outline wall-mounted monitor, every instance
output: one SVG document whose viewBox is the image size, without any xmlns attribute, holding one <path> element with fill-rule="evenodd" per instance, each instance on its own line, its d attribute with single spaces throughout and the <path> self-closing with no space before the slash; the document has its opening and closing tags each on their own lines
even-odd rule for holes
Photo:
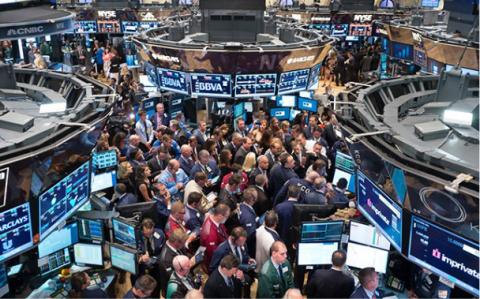
<svg viewBox="0 0 480 299">
<path fill-rule="evenodd" d="M 149 86 L 153 85 L 158 86 L 158 81 L 156 69 L 153 65 L 147 62 L 145 64 L 145 72 L 147 76 L 149 82 L 142 82 L 142 77 L 140 77 L 140 82 L 144 84 L 145 86 Z"/>
<path fill-rule="evenodd" d="M 97 21 L 98 31 L 98 33 L 121 33 L 121 27 L 119 21 L 113 20 L 110 20 L 106 21 Z"/>
<path fill-rule="evenodd" d="M 30 203 L 25 203 L 0 213 L 0 261 L 3 261 L 27 250 L 33 246 L 31 217 L 30 212 Z"/>
<path fill-rule="evenodd" d="M 274 74 L 246 74 L 236 75 L 235 82 L 235 90 L 234 88 L 235 97 L 239 98 L 246 97 L 250 97 L 271 96 L 275 95 L 276 89 L 276 81 L 277 75 L 273 73 Z"/>
<path fill-rule="evenodd" d="M 236 103 L 233 107 L 233 114 L 234 118 L 242 117 L 245 112 L 245 103 L 243 102 L 238 102 L 240 103 Z"/>
<path fill-rule="evenodd" d="M 421 0 L 421 6 L 427 8 L 438 8 L 440 1 L 441 0 Z M 477 2 L 478 4 L 478 1 Z"/>
<path fill-rule="evenodd" d="M 307 98 L 299 97 L 298 100 L 298 106 L 297 104 L 298 109 L 303 110 L 304 110 L 316 113 L 317 111 L 318 106 L 318 102 L 316 100 Z"/>
<path fill-rule="evenodd" d="M 133 21 L 122 21 L 121 26 L 122 24 L 122 32 L 126 34 L 138 34 L 139 22 Z"/>
<path fill-rule="evenodd" d="M 330 32 L 331 28 L 330 24 L 322 24 L 318 23 L 316 24 L 310 24 L 309 27 L 310 29 L 314 29 L 323 31 L 327 31 Z"/>
<path fill-rule="evenodd" d="M 457 234 L 449 231 L 437 225 L 416 216 L 412 216 L 410 230 L 410 239 L 408 251 L 408 258 L 415 263 L 424 268 L 448 280 L 477 297 L 479 296 L 479 246 L 478 242 L 473 242 L 461 237 Z"/>
<path fill-rule="evenodd" d="M 402 250 L 402 207 L 394 201 L 363 173 L 359 169 L 357 172 L 357 204 L 360 211 L 369 221 L 371 223 L 377 227 L 400 253 Z"/>
<path fill-rule="evenodd" d="M 354 268 L 361 269 L 368 267 L 374 267 L 376 272 L 380 273 L 385 274 L 387 268 L 389 251 L 355 243 L 349 242 L 347 249 L 347 259 L 346 264 L 350 267 Z"/>
<path fill-rule="evenodd" d="M 321 67 L 321 64 L 318 64 L 313 67 L 312 67 L 310 71 L 310 75 L 308 85 L 308 89 L 310 90 L 314 90 L 318 88 L 319 79 Z"/>
<path fill-rule="evenodd" d="M 335 167 L 343 170 L 347 172 L 351 173 L 355 172 L 355 164 L 352 157 L 350 155 L 337 151 L 335 157 Z"/>
<path fill-rule="evenodd" d="M 334 251 L 338 250 L 339 242 L 320 242 L 316 243 L 298 243 L 298 265 L 303 266 L 328 265 L 332 264 L 331 263 L 331 258 Z"/>
<path fill-rule="evenodd" d="M 73 245 L 78 242 L 78 226 L 77 222 L 73 222 L 66 225 L 62 228 L 54 231 L 47 237 L 39 243 L 38 248 L 38 254 L 39 258 L 49 255 L 62 249 Z"/>
<path fill-rule="evenodd" d="M 281 74 L 280 77 L 278 87 L 278 95 L 297 92 L 299 91 L 306 90 L 308 85 L 309 75 L 310 69 L 301 69 L 303 70 L 298 70 L 286 72 Z"/>
<path fill-rule="evenodd" d="M 110 254 L 112 266 L 113 267 L 120 269 L 135 275 L 138 273 L 138 268 L 137 251 L 126 247 L 110 243 Z"/>
<path fill-rule="evenodd" d="M 141 21 L 143 22 L 139 22 L 139 28 L 142 30 L 147 30 L 151 29 L 156 28 L 160 25 L 159 24 L 158 22 L 149 22 Z"/>
<path fill-rule="evenodd" d="M 270 116 L 273 117 L 277 118 L 279 120 L 290 120 L 290 108 L 274 108 L 270 109 Z"/>
<path fill-rule="evenodd" d="M 232 91 L 231 76 L 223 74 L 211 74 L 191 73 L 191 96 L 220 97 L 231 97 Z"/>
<path fill-rule="evenodd" d="M 161 68 L 157 68 L 158 80 L 160 89 L 174 92 L 187 95 L 189 94 L 186 73 L 183 72 L 166 69 Z"/>
<path fill-rule="evenodd" d="M 379 4 L 379 8 L 386 9 L 391 9 L 395 7 L 395 3 L 394 0 L 381 0 Z"/>
<path fill-rule="evenodd" d="M 371 36 L 372 34 L 372 25 L 370 24 L 365 24 L 354 23 L 350 24 L 349 36 Z"/>
<path fill-rule="evenodd" d="M 392 52 L 392 56 L 399 59 L 403 59 L 412 61 L 413 59 L 413 47 L 414 46 L 396 42 L 391 42 Z"/>
<path fill-rule="evenodd" d="M 311 243 L 329 241 L 340 241 L 343 231 L 344 221 L 319 221 L 317 222 L 308 222 L 302 223 L 300 238 L 300 242 L 305 243 Z"/>
<path fill-rule="evenodd" d="M 373 226 L 365 224 L 356 221 L 350 220 L 350 232 L 349 241 L 350 241 L 378 248 L 386 250 L 390 250 L 390 242 Z"/>
<path fill-rule="evenodd" d="M 74 245 L 74 259 L 76 264 L 82 265 L 103 266 L 103 249 L 101 244 L 96 244 L 78 243 Z"/>
<path fill-rule="evenodd" d="M 0 297 L 2 297 L 8 294 L 9 290 L 8 279 L 6 267 L 3 263 L 1 266 L 0 264 Z"/>
<path fill-rule="evenodd" d="M 38 198 L 39 208 L 39 227 L 40 239 L 42 240 L 58 226 L 58 224 L 66 219 L 71 215 L 89 199 L 90 191 L 90 173 L 89 160 L 66 176 L 54 185 L 42 193 Z"/>
<path fill-rule="evenodd" d="M 331 30 L 331 36 L 346 36 L 348 35 L 348 31 L 349 25 L 347 24 L 333 24 Z"/>
</svg>

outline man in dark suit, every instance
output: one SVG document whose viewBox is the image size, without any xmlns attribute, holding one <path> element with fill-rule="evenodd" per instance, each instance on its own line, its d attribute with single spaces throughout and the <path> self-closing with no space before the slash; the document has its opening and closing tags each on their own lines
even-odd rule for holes
<svg viewBox="0 0 480 299">
<path fill-rule="evenodd" d="M 275 197 L 277 193 L 284 184 L 286 182 L 290 179 L 294 177 L 299 177 L 294 171 L 295 162 L 293 158 L 290 154 L 286 153 L 282 153 L 279 157 L 279 164 L 277 164 L 271 169 L 269 179 L 269 186 L 272 193 L 272 198 L 276 198 Z"/>
<path fill-rule="evenodd" d="M 242 119 L 238 119 L 236 120 L 237 124 L 235 132 L 239 133 L 242 137 L 246 137 L 248 134 L 248 133 L 245 127 L 245 121 Z"/>
<path fill-rule="evenodd" d="M 235 154 L 234 161 L 234 163 L 236 163 L 240 165 L 243 165 L 245 158 L 250 151 L 253 144 L 252 139 L 248 137 L 244 137 L 242 140 L 242 145 L 240 146 Z"/>
<path fill-rule="evenodd" d="M 215 161 L 211 159 L 210 160 L 210 155 L 208 151 L 206 150 L 201 150 L 199 153 L 197 163 L 193 166 L 191 170 L 190 179 L 194 179 L 195 175 L 197 172 L 201 172 L 205 173 L 208 177 L 209 181 L 210 180 L 214 178 L 219 175 L 220 175 L 220 171 Z M 206 184 L 209 185 L 209 183 Z M 208 186 L 209 187 L 212 185 Z"/>
<path fill-rule="evenodd" d="M 168 161 L 170 157 L 168 151 L 164 146 L 159 146 L 157 154 L 147 161 L 147 165 L 150 169 L 153 177 L 157 176 L 163 170 L 167 167 Z"/>
<path fill-rule="evenodd" d="M 348 181 L 344 178 L 340 178 L 337 183 L 334 190 L 335 194 L 332 203 L 348 203 L 349 200 L 348 199 L 345 194 L 345 193 L 347 186 Z"/>
<path fill-rule="evenodd" d="M 272 203 L 266 192 L 266 183 L 268 179 L 265 175 L 260 174 L 255 177 L 255 183 L 254 187 L 257 192 L 257 200 L 254 204 L 253 207 L 255 211 L 256 215 L 260 216 L 272 208 Z"/>
<path fill-rule="evenodd" d="M 249 186 L 243 193 L 243 201 L 240 205 L 239 221 L 242 226 L 247 232 L 247 244 L 248 252 L 250 256 L 255 256 L 255 250 L 256 246 L 255 239 L 255 234 L 257 226 L 257 215 L 253 207 L 257 199 L 257 192 L 255 188 Z"/>
<path fill-rule="evenodd" d="M 157 130 L 164 126 L 168 127 L 169 125 L 170 119 L 166 113 L 165 114 L 164 104 L 159 102 L 156 106 L 156 113 L 151 116 L 150 120 L 152 123 L 154 130 Z"/>
<path fill-rule="evenodd" d="M 267 169 L 271 170 L 277 160 L 277 156 L 278 158 L 279 156 L 284 149 L 284 148 L 281 142 L 277 141 L 270 143 L 270 148 L 265 152 L 265 156 L 266 156 L 269 162 L 269 168 Z"/>
<path fill-rule="evenodd" d="M 288 196 L 287 200 L 281 203 L 275 207 L 275 212 L 278 214 L 279 220 L 278 232 L 281 238 L 285 243 L 290 248 L 293 242 L 291 232 L 294 205 L 298 202 L 299 195 L 301 190 L 297 185 L 290 185 L 288 188 Z"/>
<path fill-rule="evenodd" d="M 193 134 L 196 138 L 198 142 L 202 147 L 205 142 L 206 142 L 207 138 L 206 131 L 207 133 L 207 125 L 205 121 L 200 121 L 199 124 L 198 128 L 193 131 Z"/>
<path fill-rule="evenodd" d="M 186 228 L 194 233 L 198 236 L 200 235 L 200 230 L 202 225 L 204 221 L 205 215 L 199 210 L 201 206 L 201 202 L 203 195 L 197 192 L 191 192 L 188 196 L 187 200 L 187 204 L 185 208 L 186 213 L 184 219 Z"/>
<path fill-rule="evenodd" d="M 227 255 L 220 261 L 220 266 L 211 273 L 204 287 L 204 291 L 203 291 L 205 298 L 241 298 L 242 281 L 244 278 L 242 272 L 238 271 L 239 263 L 238 259 L 232 255 Z"/>
<path fill-rule="evenodd" d="M 155 279 L 151 276 L 147 274 L 145 274 L 136 279 L 136 280 L 133 287 L 124 295 L 123 299 L 130 298 L 150 298 L 151 295 L 157 286 L 157 283 Z"/>
<path fill-rule="evenodd" d="M 316 271 L 308 283 L 306 289 L 306 293 L 309 298 L 349 298 L 354 290 L 354 280 L 352 276 L 344 273 L 343 270 L 346 260 L 346 253 L 341 250 L 337 250 L 332 255 L 332 265 L 331 269 L 321 269 Z"/>
<path fill-rule="evenodd" d="M 257 166 L 251 173 L 249 177 L 249 184 L 253 184 L 255 183 L 255 179 L 257 175 L 262 174 L 266 176 L 268 176 L 269 162 L 268 157 L 264 155 L 260 155 L 257 159 Z"/>
<path fill-rule="evenodd" d="M 242 144 L 243 138 L 238 132 L 234 132 L 232 135 L 232 137 L 231 142 L 226 145 L 225 145 L 224 149 L 228 149 L 232 153 L 232 157 L 235 157 L 237 151 Z M 233 162 L 232 160 L 231 162 Z"/>
<path fill-rule="evenodd" d="M 377 298 L 378 294 L 376 294 L 376 289 L 378 286 L 379 281 L 378 280 L 378 275 L 373 267 L 368 267 L 360 270 L 358 277 L 361 285 L 351 294 L 350 298 L 365 299 L 373 299 Z"/>
<path fill-rule="evenodd" d="M 191 171 L 195 163 L 194 159 L 192 157 L 192 148 L 189 144 L 185 144 L 183 145 L 182 145 L 180 150 L 181 154 L 179 160 L 180 164 L 180 168 L 183 169 L 186 174 L 190 177 L 191 173 Z"/>
</svg>

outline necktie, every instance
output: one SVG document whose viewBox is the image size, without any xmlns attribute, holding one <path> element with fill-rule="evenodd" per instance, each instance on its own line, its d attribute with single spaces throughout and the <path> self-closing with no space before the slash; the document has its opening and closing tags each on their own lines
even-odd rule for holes
<svg viewBox="0 0 480 299">
<path fill-rule="evenodd" d="M 236 246 L 236 249 L 237 253 L 240 263 L 241 265 L 242 263 L 242 256 L 241 252 L 240 247 Z"/>
<path fill-rule="evenodd" d="M 279 264 L 278 269 L 279 276 L 283 285 L 284 287 L 285 285 L 284 275 L 283 274 L 281 264 L 280 266 Z"/>
<path fill-rule="evenodd" d="M 227 284 L 230 289 L 233 290 L 233 282 L 231 278 L 229 277 L 227 280 Z"/>
</svg>

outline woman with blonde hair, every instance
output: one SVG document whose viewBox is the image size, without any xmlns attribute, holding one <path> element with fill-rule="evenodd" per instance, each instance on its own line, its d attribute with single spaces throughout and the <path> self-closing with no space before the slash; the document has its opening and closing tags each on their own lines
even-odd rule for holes
<svg viewBox="0 0 480 299">
<path fill-rule="evenodd" d="M 256 165 L 256 157 L 255 153 L 251 152 L 250 152 L 246 155 L 242 168 L 242 170 L 249 176 L 251 172 L 255 169 Z"/>
</svg>

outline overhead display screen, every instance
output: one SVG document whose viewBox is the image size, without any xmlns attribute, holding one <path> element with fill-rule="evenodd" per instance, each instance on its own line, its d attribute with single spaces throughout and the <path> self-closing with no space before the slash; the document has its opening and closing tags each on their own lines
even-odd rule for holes
<svg viewBox="0 0 480 299">
<path fill-rule="evenodd" d="M 120 23 L 117 21 L 99 21 L 97 22 L 98 26 L 98 32 L 101 33 L 121 33 Z"/>
<path fill-rule="evenodd" d="M 134 34 L 138 32 L 139 22 L 133 21 L 122 21 L 122 32 L 128 34 Z"/>
<path fill-rule="evenodd" d="M 277 74 L 243 74 L 241 75 L 236 75 L 234 93 L 235 91 L 235 97 L 241 98 L 241 97 L 264 96 L 270 96 L 275 95 L 276 87 L 276 82 Z"/>
<path fill-rule="evenodd" d="M 317 111 L 318 104 L 316 100 L 300 97 L 298 99 L 298 107 L 299 109 L 308 111 L 316 113 Z"/>
<path fill-rule="evenodd" d="M 308 82 L 309 78 L 309 74 L 310 70 L 308 69 L 302 69 L 304 70 L 299 70 L 282 73 L 280 76 L 278 87 L 278 93 L 279 95 L 283 94 L 292 93 L 303 90 L 307 89 Z"/>
<path fill-rule="evenodd" d="M 159 83 L 161 89 L 171 91 L 182 94 L 188 95 L 188 89 L 186 73 L 178 71 L 168 70 L 170 69 L 157 68 L 158 79 Z"/>
<path fill-rule="evenodd" d="M 146 30 L 156 28 L 158 27 L 158 22 L 141 22 L 140 21 L 139 26 L 142 30 Z"/>
<path fill-rule="evenodd" d="M 222 97 L 231 97 L 232 90 L 231 77 L 230 75 L 220 74 L 207 74 L 191 73 L 191 90 L 192 96 Z"/>
<path fill-rule="evenodd" d="M 49 233 L 53 231 L 60 222 L 64 220 L 72 214 L 89 199 L 89 192 L 90 184 L 89 173 L 90 173 L 88 161 L 85 163 L 40 195 L 38 199 L 39 203 L 39 226 L 40 238 L 44 239 Z"/>
<path fill-rule="evenodd" d="M 401 252 L 402 244 L 402 208 L 388 196 L 360 171 L 357 171 L 358 181 L 357 194 L 358 208 L 363 215 L 382 232 L 385 236 L 399 252 Z"/>
<path fill-rule="evenodd" d="M 372 25 L 368 24 L 350 24 L 350 28 L 349 35 L 352 36 L 371 36 L 372 34 Z"/>
<path fill-rule="evenodd" d="M 74 32 L 77 33 L 96 33 L 98 30 L 96 21 L 76 21 L 74 24 Z"/>
<path fill-rule="evenodd" d="M 0 213 L 0 240 L 1 244 L 0 249 L 0 261 L 3 261 L 30 248 L 33 244 L 32 237 L 32 229 L 29 202 Z"/>
<path fill-rule="evenodd" d="M 331 36 L 347 36 L 348 34 L 348 29 L 349 25 L 347 24 L 334 24 L 332 25 Z"/>
<path fill-rule="evenodd" d="M 470 241 L 416 216 L 412 216 L 411 223 L 410 240 L 408 252 L 408 258 L 422 267 L 428 269 L 436 274 L 449 280 L 477 297 L 479 296 L 479 244 Z"/>
<path fill-rule="evenodd" d="M 309 90 L 318 88 L 319 78 L 320 74 L 321 64 L 318 64 L 311 68 L 309 80 L 308 84 L 308 88 Z"/>
<path fill-rule="evenodd" d="M 436 8 L 439 6 L 439 1 L 441 0 L 422 0 L 421 2 L 421 6 L 423 7 Z"/>
</svg>

